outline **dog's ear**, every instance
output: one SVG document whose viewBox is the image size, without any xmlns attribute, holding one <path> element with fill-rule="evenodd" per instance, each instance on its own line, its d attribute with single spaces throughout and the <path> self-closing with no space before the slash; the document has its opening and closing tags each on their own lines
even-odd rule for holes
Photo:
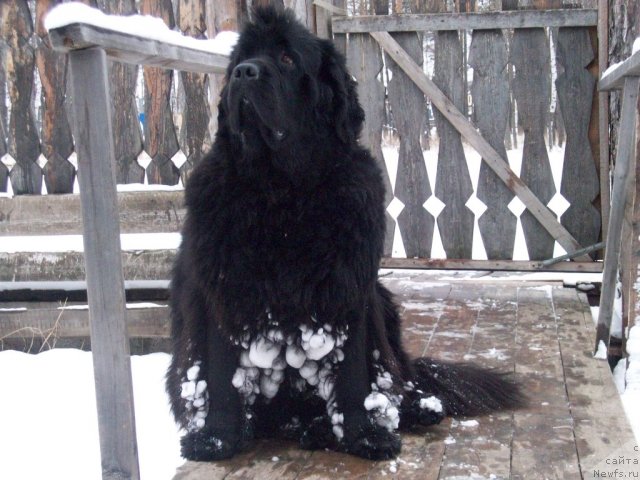
<svg viewBox="0 0 640 480">
<path fill-rule="evenodd" d="M 335 127 L 339 138 L 346 143 L 357 141 L 364 121 L 364 113 L 359 103 L 356 88 L 356 82 L 347 71 L 344 58 L 329 41 L 323 41 L 322 50 L 322 63 L 320 71 L 320 80 L 329 86 L 331 94 L 328 100 L 330 115 L 329 119 Z"/>
</svg>

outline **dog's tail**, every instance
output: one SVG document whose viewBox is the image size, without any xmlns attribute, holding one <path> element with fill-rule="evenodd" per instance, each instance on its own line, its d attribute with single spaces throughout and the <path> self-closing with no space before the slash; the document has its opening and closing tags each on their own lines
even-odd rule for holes
<svg viewBox="0 0 640 480">
<path fill-rule="evenodd" d="M 444 362 L 424 357 L 417 359 L 413 362 L 415 387 L 427 394 L 435 395 L 443 402 L 444 411 L 447 416 L 471 416 L 482 415 L 501 410 L 506 410 L 522 408 L 526 405 L 526 399 L 519 386 L 506 374 L 468 364 L 457 364 Z"/>
</svg>

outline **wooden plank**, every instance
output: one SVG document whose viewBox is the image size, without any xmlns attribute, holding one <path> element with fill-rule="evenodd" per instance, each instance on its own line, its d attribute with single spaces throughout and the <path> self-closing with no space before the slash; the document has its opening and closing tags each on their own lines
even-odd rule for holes
<svg viewBox="0 0 640 480">
<path fill-rule="evenodd" d="M 0 109 L 0 159 L 8 152 L 6 141 L 6 128 L 5 126 L 6 120 L 1 108 Z M 0 192 L 6 192 L 8 188 L 9 174 L 9 169 L 0 161 Z M 4 69 L 2 65 L 3 62 L 0 62 L 0 98 L 6 98 L 5 79 Z"/>
<path fill-rule="evenodd" d="M 501 30 L 479 30 L 473 32 L 469 56 L 469 65 L 474 68 L 473 84 L 471 89 L 474 107 L 474 120 L 481 134 L 500 155 L 505 162 L 507 157 L 504 139 L 508 121 L 510 104 L 507 70 L 508 60 L 507 43 Z M 488 208 L 478 220 L 479 229 L 488 259 L 509 260 L 513 258 L 517 219 L 507 206 L 513 198 L 513 194 L 489 167 L 485 161 L 481 163 L 476 195 Z"/>
<path fill-rule="evenodd" d="M 563 175 L 560 191 L 570 205 L 561 218 L 561 222 L 581 245 L 592 245 L 598 241 L 600 234 L 600 213 L 594 204 L 599 194 L 599 180 L 589 140 L 589 127 L 592 111 L 592 101 L 594 97 L 595 79 L 586 68 L 594 58 L 588 30 L 581 28 L 561 28 L 557 37 L 557 63 L 559 72 L 556 84 L 558 99 L 566 130 L 566 141 L 563 168 L 563 172 L 571 172 L 571 175 Z"/>
<path fill-rule="evenodd" d="M 0 252 L 0 281 L 42 281 L 83 280 L 85 275 L 83 254 L 78 252 L 67 252 L 45 253 L 36 252 L 14 253 Z M 384 257 L 381 262 L 381 268 L 402 269 L 469 270 L 500 271 L 516 271 L 601 273 L 604 265 L 600 262 L 562 262 L 541 269 L 541 262 L 485 260 L 450 260 L 419 258 L 396 258 Z M 170 278 L 176 251 L 172 250 L 154 250 L 150 251 L 122 252 L 124 275 L 127 280 L 165 280 Z"/>
<path fill-rule="evenodd" d="M 49 194 L 72 193 L 76 174 L 75 168 L 68 160 L 74 149 L 69 121 L 67 116 L 66 99 L 66 82 L 67 60 L 66 56 L 52 50 L 43 21 L 43 16 L 58 2 L 51 0 L 36 2 L 36 29 L 39 40 L 36 55 L 36 61 L 42 85 L 42 153 L 48 161 L 43 169 L 46 187 Z"/>
<path fill-rule="evenodd" d="M 610 137 L 609 126 L 610 122 L 609 99 L 608 93 L 604 91 L 599 91 L 598 96 L 598 120 L 599 156 L 600 196 L 602 241 L 606 241 L 606 231 L 608 224 L 610 201 Z M 606 71 L 609 61 L 609 54 L 608 50 L 609 46 L 609 13 L 608 2 L 603 0 L 599 0 L 598 5 L 598 22 L 597 31 L 598 43 L 597 47 L 598 57 L 598 77 Z"/>
<path fill-rule="evenodd" d="M 597 22 L 597 10 L 591 9 L 570 9 L 566 10 L 526 11 L 471 13 L 415 14 L 406 14 L 381 17 L 372 16 L 332 17 L 333 33 L 345 33 L 421 31 L 462 30 L 533 28 L 572 26 L 595 26 Z"/>
<path fill-rule="evenodd" d="M 607 362 L 593 358 L 591 350 L 594 339 L 591 314 L 585 301 L 580 308 L 577 291 L 570 289 L 553 290 L 554 309 L 558 317 L 558 339 L 562 353 L 563 365 L 567 392 L 574 421 L 574 432 L 577 451 L 584 476 L 591 478 L 596 470 L 613 472 L 619 465 L 621 471 L 637 471 L 637 465 L 631 465 L 612 463 L 613 458 L 616 462 L 620 456 L 632 459 L 637 458 L 637 442 L 624 414 L 624 409 L 615 385 Z M 615 442 L 611 438 L 611 432 L 615 432 Z"/>
<path fill-rule="evenodd" d="M 185 105 L 183 113 L 183 120 L 179 140 L 182 152 L 186 155 L 186 162 L 180 167 L 180 174 L 185 185 L 190 171 L 201 159 L 203 155 L 208 149 L 205 145 L 206 140 L 209 144 L 212 140 L 208 136 L 209 113 L 207 90 L 207 80 L 205 74 L 181 71 L 181 80 L 185 95 Z M 202 37 L 206 27 L 204 23 L 204 0 L 179 0 L 179 11 L 178 26 L 183 34 L 195 37 Z"/>
<path fill-rule="evenodd" d="M 407 257 L 430 257 L 434 227 L 434 217 L 423 208 L 424 203 L 431 195 L 424 158 L 420 142 L 420 132 L 416 125 L 420 125 L 424 112 L 424 95 L 402 68 L 396 62 L 389 62 L 392 76 L 388 86 L 389 101 L 400 137 L 398 168 L 394 195 L 405 205 L 397 220 Z M 411 60 L 422 63 L 422 55 L 421 42 L 416 32 L 396 34 L 394 42 L 398 42 Z"/>
<path fill-rule="evenodd" d="M 523 202 L 532 214 L 568 252 L 572 252 L 581 247 L 578 243 L 557 220 L 551 212 L 510 168 L 502 158 L 488 142 L 477 132 L 475 128 L 455 106 L 422 71 L 411 59 L 398 43 L 386 32 L 372 32 L 371 34 L 394 60 L 399 63 L 424 93 L 430 98 L 433 103 L 461 133 L 471 146 L 475 148 L 482 157 L 506 184 Z M 590 257 L 584 256 L 578 258 L 583 261 L 590 261 Z"/>
<path fill-rule="evenodd" d="M 0 198 L 0 237 L 11 235 L 38 235 L 77 234 L 82 233 L 82 221 L 80 207 L 80 195 L 67 195 L 31 196 L 17 196 L 13 198 Z M 146 192 L 121 192 L 117 194 L 121 233 L 145 233 L 176 232 L 180 230 L 186 211 L 184 204 L 184 195 L 182 191 L 150 191 Z"/>
<path fill-rule="evenodd" d="M 444 203 L 444 207 L 438 216 L 437 221 L 442 242 L 447 258 L 471 259 L 472 255 L 474 214 L 465 204 L 473 193 L 473 190 L 460 135 L 456 128 L 441 112 L 437 110 L 435 117 L 439 140 L 438 164 L 434 195 Z M 459 111 L 466 111 L 467 91 L 460 70 L 464 64 L 460 40 L 456 30 L 436 33 L 435 48 L 434 82 Z M 408 257 L 412 256 L 407 252 Z"/>
<path fill-rule="evenodd" d="M 598 87 L 601 91 L 621 90 L 625 84 L 625 78 L 631 76 L 640 76 L 640 51 L 634 53 L 615 68 L 604 72 L 599 82 Z"/>
<path fill-rule="evenodd" d="M 557 320 L 552 308 L 552 290 L 549 286 L 541 288 L 519 288 L 518 293 L 517 336 L 518 352 L 516 358 L 516 377 L 525 385 L 529 401 L 528 409 L 514 413 L 514 430 L 512 446 L 512 463 L 511 478 L 516 479 L 541 478 L 580 478 L 579 461 L 573 436 L 572 421 L 564 384 L 561 354 L 556 336 Z"/>
<path fill-rule="evenodd" d="M 522 163 L 520 177 L 543 204 L 547 205 L 556 192 L 544 136 L 546 121 L 548 117 L 551 91 L 551 76 L 549 46 L 544 29 L 515 30 L 511 43 L 510 62 L 515 66 L 514 93 L 518 106 L 519 122 L 524 132 L 524 141 Z M 540 224 L 530 211 L 525 211 L 520 217 L 530 260 L 543 260 L 553 257 L 554 239 Z"/>
<path fill-rule="evenodd" d="M 14 194 L 41 194 L 42 171 L 37 162 L 40 152 L 39 139 L 32 106 L 32 94 L 34 83 L 35 52 L 31 38 L 33 34 L 33 26 L 27 0 L 16 0 L 3 7 L 3 22 L 0 26 L 0 32 L 6 44 L 5 48 L 7 57 L 5 62 L 6 74 L 11 113 L 7 130 L 9 153 L 16 162 L 9 174 Z"/>
<path fill-rule="evenodd" d="M 69 52 L 74 115 L 74 134 L 78 156 L 85 245 L 85 257 L 91 321 L 91 333 L 103 479 L 139 479 L 131 373 L 126 323 L 124 283 L 121 264 L 115 179 L 115 151 L 110 114 L 110 102 L 107 60 L 104 51 L 96 48 Z"/>
<path fill-rule="evenodd" d="M 151 67 L 144 67 L 143 72 L 145 89 L 144 120 L 144 127 L 145 150 L 151 159 L 146 171 L 148 184 L 157 184 L 176 185 L 179 180 L 179 171 L 171 160 L 178 151 L 179 147 L 170 104 L 170 99 L 173 76 L 173 71 Z M 171 0 L 145 0 L 140 4 L 141 14 L 162 18 L 171 30 L 175 25 Z"/>
<path fill-rule="evenodd" d="M 385 203 L 388 207 L 394 197 L 393 190 L 384 160 L 381 146 L 383 125 L 385 121 L 385 88 L 382 82 L 378 81 L 378 77 L 382 72 L 383 65 L 381 52 L 377 43 L 368 34 L 354 34 L 349 37 L 346 56 L 348 70 L 356 79 L 358 83 L 358 94 L 360 99 L 367 99 L 361 102 L 365 115 L 365 121 L 360 138 L 361 144 L 370 150 L 376 160 L 377 165 L 384 173 L 383 178 L 385 186 Z M 384 255 L 391 255 L 396 225 L 395 219 L 385 210 L 386 226 L 386 232 L 384 246 Z"/>
<path fill-rule="evenodd" d="M 61 304 L 22 302 L 18 305 L 24 309 L 3 303 L 0 307 L 0 338 L 29 338 L 33 336 L 40 336 L 45 337 L 49 335 L 55 338 L 78 337 L 90 337 L 89 309 L 86 305 L 75 303 Z M 129 338 L 150 338 L 157 337 L 168 338 L 170 334 L 170 326 L 169 311 L 165 304 L 152 308 L 144 304 L 129 303 L 127 307 L 127 331 Z"/>
<path fill-rule="evenodd" d="M 0 253 L 0 281 L 68 281 L 81 280 L 85 278 L 85 262 L 83 254 L 79 252 L 43 253 L 36 252 L 30 253 Z M 121 262 L 124 268 L 124 275 L 127 280 L 165 280 L 171 278 L 171 271 L 176 252 L 172 250 L 157 250 L 153 251 L 123 252 L 121 256 Z"/>
<path fill-rule="evenodd" d="M 622 108 L 618 138 L 617 153 L 613 177 L 612 203 L 607 234 L 607 248 L 605 254 L 601 296 L 600 300 L 595 349 L 601 340 L 608 346 L 610 329 L 616 286 L 616 279 L 618 271 L 622 225 L 627 198 L 631 193 L 631 179 L 635 177 L 629 174 L 634 160 L 633 153 L 635 148 L 638 93 L 640 85 L 640 77 L 627 77 L 625 81 L 625 86 L 623 91 Z"/>
<path fill-rule="evenodd" d="M 228 64 L 228 57 L 226 56 L 178 45 L 171 45 L 144 37 L 127 34 L 85 24 L 73 24 L 51 30 L 49 34 L 52 44 L 56 50 L 63 52 L 95 46 L 103 48 L 111 60 L 137 65 L 145 65 L 168 69 L 182 70 L 203 73 L 224 73 Z"/>
</svg>

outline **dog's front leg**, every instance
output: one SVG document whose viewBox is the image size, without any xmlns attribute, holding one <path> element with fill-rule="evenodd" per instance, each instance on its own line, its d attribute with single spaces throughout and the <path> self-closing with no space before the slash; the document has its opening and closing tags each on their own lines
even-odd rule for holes
<svg viewBox="0 0 640 480">
<path fill-rule="evenodd" d="M 204 404 L 188 429 L 187 434 L 181 438 L 182 456 L 188 459 L 201 461 L 218 460 L 232 457 L 242 447 L 244 416 L 240 395 L 231 382 L 238 363 L 238 355 L 231 343 L 225 339 L 215 323 L 210 321 L 207 330 L 206 354 L 199 369 L 196 385 L 196 393 L 206 387 L 206 394 L 202 396 Z"/>
<path fill-rule="evenodd" d="M 372 352 L 367 352 L 367 324 L 363 312 L 352 313 L 353 318 L 348 333 L 348 338 L 344 348 L 345 353 L 344 360 L 338 369 L 336 381 L 336 408 L 343 416 L 343 435 L 341 443 L 346 452 L 369 459 L 377 460 L 393 458 L 400 452 L 401 443 L 399 435 L 376 423 L 365 407 L 365 401 L 371 392 L 369 360 Z"/>
</svg>

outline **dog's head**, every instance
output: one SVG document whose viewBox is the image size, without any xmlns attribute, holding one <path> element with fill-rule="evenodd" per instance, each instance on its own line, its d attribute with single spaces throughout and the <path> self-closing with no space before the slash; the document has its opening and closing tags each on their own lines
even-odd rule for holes
<svg viewBox="0 0 640 480">
<path fill-rule="evenodd" d="M 355 83 L 346 70 L 344 58 L 335 49 L 331 42 L 317 38 L 296 20 L 292 10 L 282 11 L 269 7 L 255 9 L 252 22 L 246 25 L 232 54 L 226 77 L 227 83 L 220 102 L 220 123 L 227 125 L 232 134 L 241 136 L 243 143 L 277 151 L 292 144 L 299 144 L 309 138 L 330 137 L 347 144 L 356 141 L 362 126 L 364 115 L 357 98 Z"/>
</svg>

